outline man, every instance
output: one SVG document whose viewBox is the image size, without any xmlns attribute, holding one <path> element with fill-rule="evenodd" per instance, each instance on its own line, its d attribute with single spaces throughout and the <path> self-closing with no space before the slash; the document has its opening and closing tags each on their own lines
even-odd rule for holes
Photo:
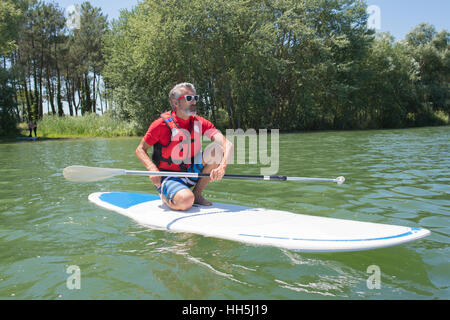
<svg viewBox="0 0 450 320">
<path fill-rule="evenodd" d="M 28 123 L 29 135 L 29 137 L 32 137 L 32 132 L 34 129 L 34 134 L 36 138 L 37 136 L 37 126 L 35 122 L 31 120 L 31 117 Z"/>
<path fill-rule="evenodd" d="M 174 210 L 188 210 L 194 203 L 207 206 L 213 204 L 202 197 L 202 191 L 212 181 L 221 180 L 224 174 L 233 150 L 233 145 L 214 126 L 211 122 L 206 119 L 196 115 L 196 103 L 199 99 L 194 86 L 189 83 L 179 83 L 169 92 L 169 101 L 172 107 L 172 111 L 164 113 L 150 125 L 146 134 L 136 149 L 136 154 L 148 171 L 181 171 L 210 173 L 210 177 L 200 178 L 185 178 L 150 176 L 151 181 L 159 192 L 164 203 Z M 218 145 L 212 149 L 206 150 L 202 154 L 201 145 L 201 139 L 204 134 Z M 151 160 L 146 150 L 153 145 L 153 153 Z M 194 187 L 191 192 L 190 187 Z"/>
</svg>

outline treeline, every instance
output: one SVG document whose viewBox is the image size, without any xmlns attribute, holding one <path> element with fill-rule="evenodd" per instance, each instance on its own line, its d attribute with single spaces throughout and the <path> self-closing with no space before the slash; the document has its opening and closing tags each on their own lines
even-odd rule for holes
<svg viewBox="0 0 450 320">
<path fill-rule="evenodd" d="M 144 0 L 131 11 L 122 11 L 121 16 L 109 26 L 101 10 L 85 2 L 80 9 L 80 28 L 71 31 L 66 26 L 63 10 L 56 5 L 28 0 L 5 0 L 0 4 L 0 54 L 3 62 L 0 68 L 0 98 L 2 133 L 4 124 L 26 118 L 41 119 L 46 101 L 51 114 L 64 115 L 63 104 L 71 115 L 93 113 L 107 105 L 121 118 L 135 124 L 141 133 L 160 113 L 169 109 L 168 92 L 175 83 L 187 81 L 194 83 L 202 98 L 198 105 L 200 114 L 208 117 L 221 128 L 278 128 L 286 131 L 297 130 L 383 128 L 447 124 L 449 113 L 449 31 L 438 31 L 430 24 L 419 24 L 403 40 L 395 42 L 389 34 L 377 34 L 367 28 L 366 1 L 349 0 Z"/>
<path fill-rule="evenodd" d="M 100 9 L 92 7 L 89 2 L 82 3 L 79 14 L 79 27 L 71 30 L 67 27 L 64 9 L 55 4 L 32 0 L 5 0 L 0 4 L 0 56 L 3 63 L 0 69 L 1 79 L 2 112 L 0 136 L 13 131 L 17 121 L 40 120 L 45 113 L 61 116 L 65 115 L 64 109 L 71 116 L 94 112 L 98 109 L 107 108 L 107 91 L 101 76 L 104 65 L 103 48 L 103 39 L 108 30 L 107 17 L 103 15 Z M 102 106 L 97 106 L 99 100 Z"/>
<path fill-rule="evenodd" d="M 225 127 L 234 128 L 279 128 L 283 130 L 344 129 L 401 127 L 444 123 L 435 116 L 440 111 L 442 118 L 448 118 L 449 51 L 449 34 L 446 30 L 438 33 L 432 25 L 422 24 L 411 31 L 404 41 L 395 42 L 390 35 L 376 35 L 367 26 L 366 1 L 350 0 L 259 0 L 251 1 L 229 0 L 147 0 L 138 5 L 132 12 L 123 13 L 113 26 L 105 41 L 106 64 L 103 74 L 113 88 L 114 98 L 121 113 L 138 121 L 143 128 L 161 112 L 168 108 L 167 93 L 174 84 L 181 81 L 192 81 L 203 98 L 199 104 L 201 112 Z"/>
</svg>

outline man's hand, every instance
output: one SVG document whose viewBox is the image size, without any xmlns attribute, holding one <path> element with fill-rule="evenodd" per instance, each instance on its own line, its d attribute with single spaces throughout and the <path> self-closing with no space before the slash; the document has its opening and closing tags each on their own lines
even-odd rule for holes
<svg viewBox="0 0 450 320">
<path fill-rule="evenodd" d="M 160 171 L 157 167 L 152 161 L 148 155 L 147 152 L 150 146 L 146 143 L 144 139 L 142 139 L 140 143 L 136 149 L 136 154 L 137 156 L 144 165 L 148 171 Z M 156 186 L 158 188 L 160 188 L 161 184 L 161 177 L 159 176 L 150 176 L 149 178 L 152 184 Z"/>
<path fill-rule="evenodd" d="M 217 168 L 213 169 L 210 173 L 210 177 L 212 181 L 218 181 L 222 179 L 225 174 L 225 172 L 226 166 L 222 165 L 219 165 Z"/>
<path fill-rule="evenodd" d="M 212 138 L 213 141 L 222 147 L 223 157 L 221 162 L 217 168 L 213 169 L 210 173 L 211 182 L 212 181 L 217 181 L 222 179 L 225 174 L 225 170 L 233 154 L 233 144 L 227 139 L 218 131 Z"/>
<path fill-rule="evenodd" d="M 160 188 L 161 186 L 161 177 L 159 176 L 150 176 L 149 178 L 153 185 L 155 185 L 155 187 Z"/>
</svg>

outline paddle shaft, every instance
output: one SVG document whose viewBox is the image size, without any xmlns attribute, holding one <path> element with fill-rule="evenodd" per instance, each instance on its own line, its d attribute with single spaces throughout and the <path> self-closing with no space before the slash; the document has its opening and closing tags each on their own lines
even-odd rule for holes
<svg viewBox="0 0 450 320">
<path fill-rule="evenodd" d="M 225 179 L 241 179 L 246 180 L 251 179 L 255 180 L 276 181 L 311 181 L 334 182 L 338 181 L 335 179 L 316 178 L 294 177 L 290 177 L 279 175 L 272 175 L 268 176 L 262 175 L 246 175 L 230 174 L 226 174 L 222 177 Z M 125 170 L 125 175 L 133 175 L 156 176 L 186 177 L 197 178 L 208 177 L 211 175 L 208 173 L 199 173 L 181 172 L 149 171 L 135 171 Z"/>
<path fill-rule="evenodd" d="M 150 176 L 175 177 L 184 177 L 197 178 L 210 177 L 209 173 L 178 172 L 168 171 L 138 171 L 109 168 L 103 168 L 80 166 L 67 166 L 63 171 L 63 175 L 67 180 L 77 182 L 87 182 L 98 181 L 120 175 Z M 335 179 L 316 178 L 294 177 L 290 177 L 279 175 L 251 175 L 227 174 L 222 177 L 228 179 L 248 179 L 270 181 L 303 181 L 326 182 L 335 182 L 339 184 L 344 183 L 345 179 L 344 177 L 339 177 Z"/>
<path fill-rule="evenodd" d="M 156 176 L 160 176 L 183 177 L 190 177 L 197 178 L 208 177 L 211 175 L 208 173 L 199 173 L 183 172 L 153 171 L 134 171 L 126 170 L 125 173 L 127 175 L 133 175 Z M 248 179 L 265 180 L 284 181 L 288 180 L 286 176 L 274 176 L 252 175 L 239 175 L 225 174 L 222 178 L 231 179 Z"/>
</svg>

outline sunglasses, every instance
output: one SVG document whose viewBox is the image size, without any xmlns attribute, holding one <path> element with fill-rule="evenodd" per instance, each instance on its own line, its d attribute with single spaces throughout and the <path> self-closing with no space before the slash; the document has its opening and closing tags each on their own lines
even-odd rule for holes
<svg viewBox="0 0 450 320">
<path fill-rule="evenodd" d="M 182 95 L 184 96 L 180 96 L 177 100 L 181 100 L 181 99 L 185 98 L 186 101 L 189 102 L 193 100 L 198 101 L 199 99 L 199 95 Z"/>
</svg>

